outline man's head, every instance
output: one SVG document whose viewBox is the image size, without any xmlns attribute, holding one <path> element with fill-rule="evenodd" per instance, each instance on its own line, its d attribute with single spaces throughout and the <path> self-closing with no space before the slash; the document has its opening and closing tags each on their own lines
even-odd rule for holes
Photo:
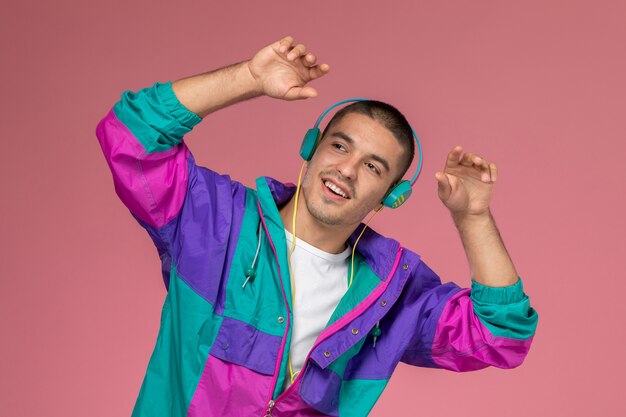
<svg viewBox="0 0 626 417">
<path fill-rule="evenodd" d="M 309 164 L 302 186 L 305 204 L 311 215 L 319 221 L 327 225 L 355 227 L 370 211 L 378 206 L 390 189 L 400 181 L 410 165 L 414 154 L 415 142 L 410 126 L 402 114 L 392 106 L 378 101 L 369 100 L 357 102 L 345 107 L 336 113 L 327 126 Z"/>
<path fill-rule="evenodd" d="M 403 114 L 392 105 L 376 100 L 366 100 L 353 103 L 337 111 L 321 134 L 322 140 L 331 127 L 341 121 L 347 114 L 354 113 L 363 114 L 380 123 L 392 133 L 404 150 L 402 159 L 399 161 L 400 173 L 399 177 L 395 180 L 394 184 L 399 182 L 409 168 L 414 157 L 415 149 L 415 140 L 409 123 Z"/>
</svg>

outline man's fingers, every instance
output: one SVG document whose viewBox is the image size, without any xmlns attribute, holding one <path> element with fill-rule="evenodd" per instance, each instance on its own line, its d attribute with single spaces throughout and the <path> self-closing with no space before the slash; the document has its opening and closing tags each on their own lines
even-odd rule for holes
<svg viewBox="0 0 626 417">
<path fill-rule="evenodd" d="M 462 146 L 457 146 L 449 152 L 446 161 L 446 168 L 453 168 L 459 165 L 477 168 L 480 172 L 481 181 L 487 182 L 494 181 L 497 176 L 497 168 L 495 168 L 495 164 L 489 164 L 485 159 L 474 153 L 468 153 L 462 154 Z"/>
<path fill-rule="evenodd" d="M 459 163 L 461 155 L 463 148 L 460 146 L 456 146 L 448 153 L 445 166 L 444 168 L 451 168 L 455 166 Z"/>
<path fill-rule="evenodd" d="M 287 36 L 278 41 L 278 48 L 279 52 L 284 53 L 288 51 L 288 50 L 291 46 L 293 42 L 293 37 L 289 36 Z"/>
<path fill-rule="evenodd" d="M 495 163 L 490 163 L 489 166 L 491 174 L 491 181 L 496 181 L 498 175 L 497 168 Z"/>
<path fill-rule="evenodd" d="M 476 154 L 472 153 L 465 153 L 461 159 L 460 163 L 461 165 L 470 167 L 475 164 L 474 158 L 476 157 Z"/>
<path fill-rule="evenodd" d="M 313 67 L 315 64 L 317 58 L 316 57 L 313 53 L 310 52 L 306 54 L 303 60 L 305 65 L 309 67 Z"/>
<path fill-rule="evenodd" d="M 471 154 L 471 158 L 470 159 L 473 163 L 473 165 L 480 169 L 481 173 L 481 180 L 485 182 L 491 182 L 491 176 L 490 167 L 488 163 L 481 157 L 475 154 Z"/>
<path fill-rule="evenodd" d="M 461 158 L 460 164 L 467 167 L 478 169 L 480 172 L 480 177 L 481 181 L 487 182 L 491 182 L 491 177 L 489 164 L 481 157 L 473 153 L 467 153 Z"/>
<path fill-rule="evenodd" d="M 330 69 L 328 64 L 320 64 L 322 65 L 317 65 L 309 69 L 309 76 L 311 79 L 315 79 L 320 77 L 325 74 L 328 73 L 329 69 Z"/>
<path fill-rule="evenodd" d="M 288 53 L 287 58 L 288 60 L 292 61 L 294 60 L 305 53 L 306 53 L 306 47 L 302 44 L 298 44 Z"/>
</svg>

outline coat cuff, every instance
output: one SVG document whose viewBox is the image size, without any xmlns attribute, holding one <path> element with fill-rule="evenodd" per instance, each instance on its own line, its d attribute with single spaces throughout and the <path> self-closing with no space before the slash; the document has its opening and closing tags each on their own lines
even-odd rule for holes
<svg viewBox="0 0 626 417">
<path fill-rule="evenodd" d="M 500 287 L 493 287 L 484 285 L 472 280 L 471 287 L 471 300 L 479 303 L 505 305 L 517 303 L 523 300 L 525 296 L 521 279 L 518 275 L 518 279 L 516 283 L 508 286 Z"/>
<path fill-rule="evenodd" d="M 156 93 L 160 101 L 164 104 L 171 115 L 182 125 L 191 130 L 196 125 L 203 120 L 196 114 L 185 107 L 176 96 L 172 88 L 172 80 L 164 83 L 155 83 Z"/>
</svg>

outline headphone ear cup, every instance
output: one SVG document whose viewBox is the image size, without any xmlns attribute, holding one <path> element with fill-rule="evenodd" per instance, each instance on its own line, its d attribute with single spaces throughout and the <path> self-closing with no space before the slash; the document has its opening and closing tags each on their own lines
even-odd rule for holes
<svg viewBox="0 0 626 417">
<path fill-rule="evenodd" d="M 304 137 L 300 150 L 300 155 L 305 161 L 309 161 L 312 157 L 315 151 L 320 135 L 320 128 L 312 128 L 307 131 Z"/>
<path fill-rule="evenodd" d="M 385 207 L 396 208 L 402 205 L 406 201 L 407 201 L 412 192 L 411 182 L 407 180 L 403 180 L 391 189 L 384 199 L 382 203 Z"/>
</svg>

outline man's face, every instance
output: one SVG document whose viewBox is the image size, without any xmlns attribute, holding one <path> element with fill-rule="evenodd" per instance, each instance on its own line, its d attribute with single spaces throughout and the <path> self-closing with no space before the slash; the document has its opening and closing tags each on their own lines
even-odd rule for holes
<svg viewBox="0 0 626 417">
<path fill-rule="evenodd" d="M 370 211 L 378 207 L 394 181 L 400 173 L 399 165 L 404 151 L 400 143 L 386 127 L 370 117 L 357 113 L 348 113 L 328 131 L 316 150 L 313 158 L 309 161 L 307 171 L 302 184 L 302 191 L 307 210 L 315 218 L 326 225 L 339 226 L 357 226 Z"/>
</svg>

